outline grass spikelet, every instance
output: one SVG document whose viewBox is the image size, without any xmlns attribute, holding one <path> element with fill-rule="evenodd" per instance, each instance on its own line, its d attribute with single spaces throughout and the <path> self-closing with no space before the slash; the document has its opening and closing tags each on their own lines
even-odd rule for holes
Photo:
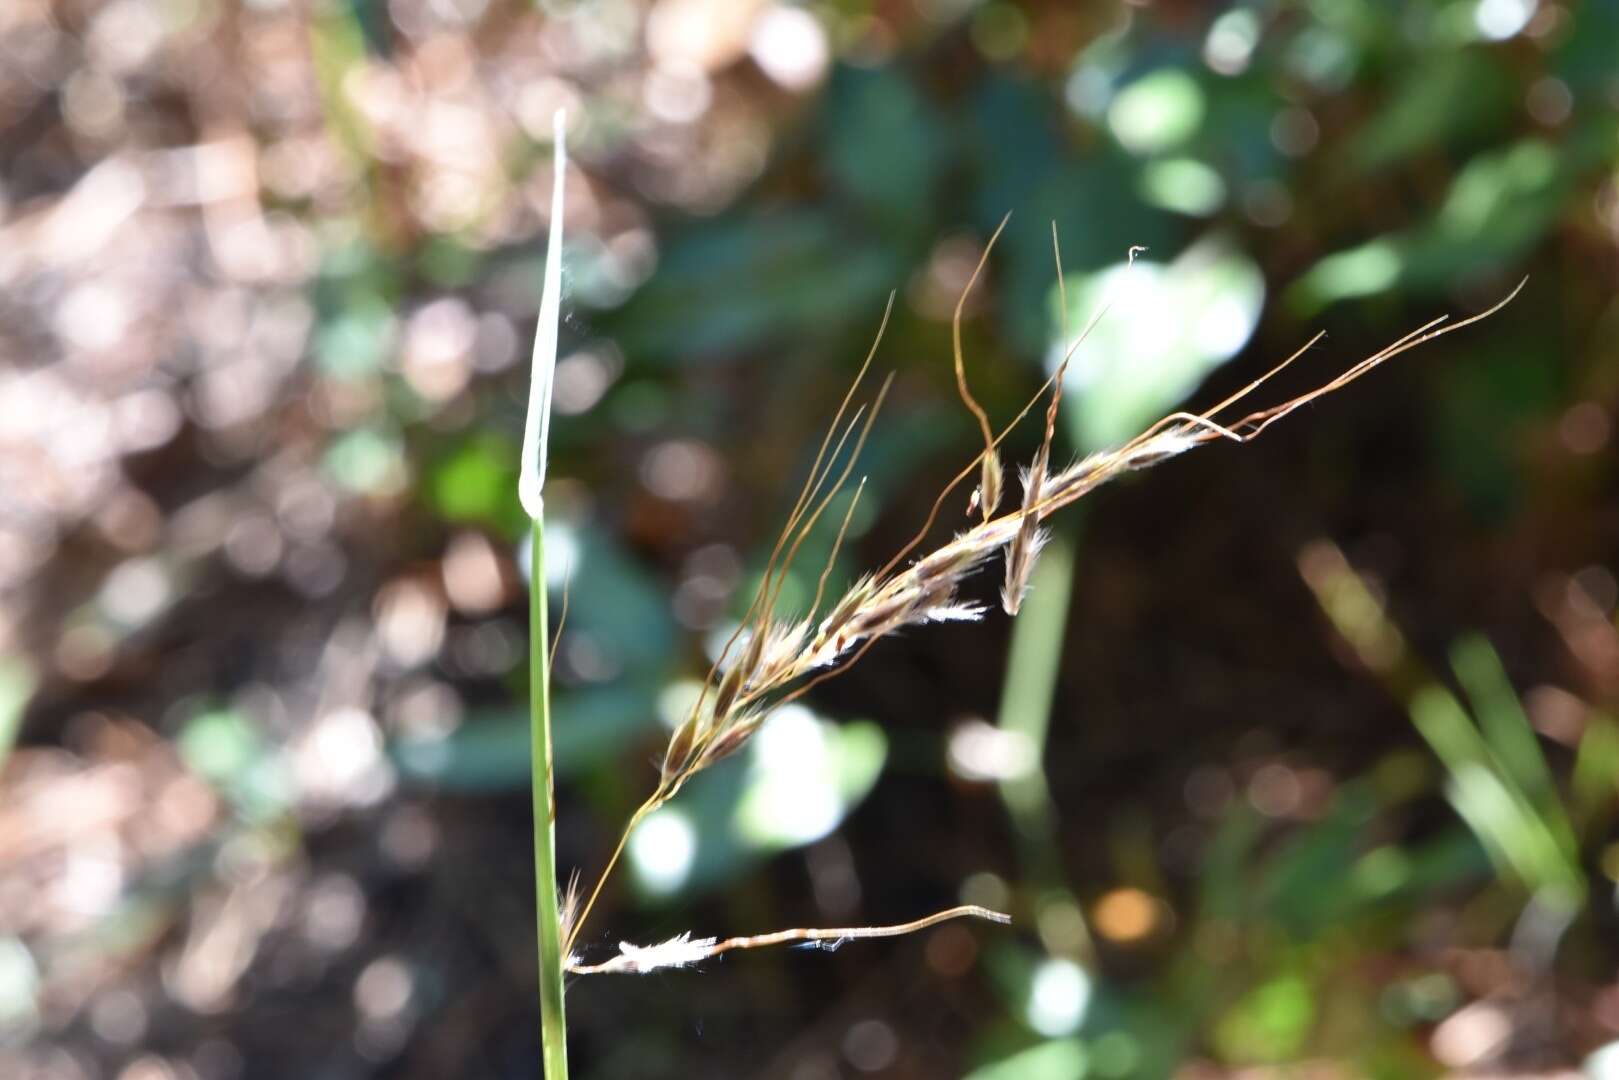
<svg viewBox="0 0 1619 1080">
<path fill-rule="evenodd" d="M 580 913 L 581 885 L 579 872 L 576 870 L 569 875 L 566 887 L 562 890 L 559 900 L 559 926 L 561 939 L 565 941 L 570 939 L 573 927 Z M 572 962 L 570 956 L 567 961 Z"/>
<path fill-rule="evenodd" d="M 1003 610 L 1009 615 L 1018 615 L 1039 552 L 1049 537 L 1038 529 L 1038 518 L 1030 513 L 1031 508 L 1038 505 L 1049 463 L 1049 459 L 1070 351 L 1066 349 L 1053 376 L 1051 399 L 1048 406 L 1043 439 L 1032 463 L 1022 474 L 1024 496 L 1022 505 L 1023 519 L 1016 537 L 1008 549 L 1002 597 Z M 1067 341 L 1067 306 L 1065 280 L 1056 224 L 1052 221 L 1052 242 L 1059 294 L 1059 313 L 1060 341 Z"/>
<path fill-rule="evenodd" d="M 1050 537 L 1036 527 L 1041 516 L 1034 509 L 1040 505 L 1045 488 L 1057 417 L 1065 383 L 1066 369 L 1073 354 L 1112 306 L 1110 297 L 1103 302 L 1079 336 L 1065 349 L 1052 378 L 1052 394 L 1047 408 L 1043 438 L 1032 463 L 1022 474 L 1024 494 L 1022 506 L 1023 520 L 1017 535 L 1008 549 L 1005 581 L 1002 591 L 1003 610 L 1009 615 L 1018 615 L 1039 552 Z M 1067 341 L 1067 306 L 1065 280 L 1056 225 L 1052 222 L 1052 239 L 1059 294 L 1060 341 Z M 1127 251 L 1127 265 L 1131 265 L 1146 247 L 1132 246 Z"/>
<path fill-rule="evenodd" d="M 1040 553 L 1050 538 L 1050 532 L 1039 527 L 1037 515 L 1025 511 L 1018 533 L 1008 548 L 1005 580 L 1001 594 L 1003 611 L 1012 616 L 1018 615 L 1023 599 L 1027 594 L 1033 569 Z M 1041 487 L 1040 474 L 1032 470 L 1026 470 L 1023 475 L 1026 508 L 1038 504 Z"/>
<path fill-rule="evenodd" d="M 685 719 L 675 730 L 666 748 L 660 772 L 660 788 L 670 785 L 675 779 L 686 771 L 692 762 L 698 745 L 699 731 L 699 717 L 692 716 Z"/>
</svg>

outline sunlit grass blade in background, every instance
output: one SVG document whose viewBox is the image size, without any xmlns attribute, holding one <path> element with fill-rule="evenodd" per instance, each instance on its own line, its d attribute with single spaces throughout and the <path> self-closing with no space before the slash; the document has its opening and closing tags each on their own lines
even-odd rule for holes
<svg viewBox="0 0 1619 1080">
<path fill-rule="evenodd" d="M 1413 725 L 1446 770 L 1446 797 L 1487 854 L 1501 879 L 1529 893 L 1516 940 L 1534 939 L 1532 952 L 1537 963 L 1549 963 L 1558 937 L 1586 901 L 1586 887 L 1574 831 L 1537 737 L 1494 649 L 1482 637 L 1465 637 L 1452 651 L 1453 668 L 1475 706 L 1472 715 L 1458 697 L 1424 668 L 1370 586 L 1358 575 L 1335 544 L 1319 540 L 1300 556 L 1300 570 L 1326 616 L 1364 663 L 1406 707 Z M 1588 764 L 1584 784 L 1591 785 Z"/>
<path fill-rule="evenodd" d="M 1578 744 L 1571 782 L 1571 812 L 1580 831 L 1592 836 L 1606 826 L 1612 815 L 1616 793 L 1619 789 L 1619 724 L 1607 713 L 1593 712 L 1588 716 L 1586 729 Z"/>
<path fill-rule="evenodd" d="M 1042 894 L 1042 907 L 1051 889 L 1077 912 L 1079 907 L 1064 888 L 1058 841 L 1056 809 L 1052 803 L 1043 768 L 1052 707 L 1061 667 L 1064 632 L 1072 594 L 1076 541 L 1070 528 L 1055 535 L 1034 571 L 1029 598 L 1020 617 L 1014 623 L 997 719 L 999 728 L 1029 749 L 1026 769 L 1000 780 L 1000 792 L 1012 821 L 1025 872 Z M 1078 937 L 1053 950 L 1074 956 L 1089 953 L 1082 919 L 1078 919 Z M 1058 944 L 1047 940 L 1048 948 Z"/>
<path fill-rule="evenodd" d="M 563 992 L 563 934 L 555 855 L 555 801 L 549 695 L 549 666 L 543 496 L 553 378 L 557 359 L 561 282 L 561 256 L 566 165 L 565 116 L 559 110 L 554 119 L 554 182 L 546 265 L 532 364 L 531 388 L 519 481 L 519 498 L 532 523 L 529 653 L 532 793 L 543 1076 L 548 1080 L 564 1080 L 567 1076 L 566 1037 Z"/>
<path fill-rule="evenodd" d="M 0 766 L 4 765 L 15 742 L 24 711 L 32 697 L 38 681 L 31 666 L 19 657 L 0 655 Z"/>
<path fill-rule="evenodd" d="M 1493 646 L 1483 637 L 1472 633 L 1457 641 L 1451 651 L 1451 667 L 1471 703 L 1479 728 L 1503 771 L 1511 776 L 1566 852 L 1576 851 L 1575 835 L 1560 801 L 1552 773 L 1523 706 Z"/>
</svg>

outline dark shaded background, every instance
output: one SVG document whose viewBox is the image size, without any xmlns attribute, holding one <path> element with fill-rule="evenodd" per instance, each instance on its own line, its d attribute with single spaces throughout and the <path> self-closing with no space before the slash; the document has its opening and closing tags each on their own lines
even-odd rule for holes
<svg viewBox="0 0 1619 1080">
<path fill-rule="evenodd" d="M 967 308 L 968 376 L 992 416 L 1005 423 L 1039 386 L 1059 336 L 1049 224 L 1061 232 L 1073 326 L 1115 295 L 1066 400 L 1059 457 L 1114 441 L 1182 402 L 1213 403 L 1324 329 L 1328 334 L 1260 403 L 1309 388 L 1438 314 L 1481 311 L 1528 275 L 1519 299 L 1492 319 L 1411 354 L 1242 448 L 1216 445 L 1099 492 L 1063 517 L 1026 612 L 891 639 L 681 796 L 612 881 L 584 937 L 592 958 L 629 939 L 904 920 L 963 901 L 1007 906 L 1013 929 L 960 924 L 836 951 L 739 953 L 696 972 L 576 981 L 567 1005 L 579 1077 L 1363 1077 L 1619 1075 L 1614 816 L 1619 750 L 1612 413 L 1619 387 L 1619 3 L 1512 1 L 1190 4 L 611 2 L 9 0 L 0 12 L 0 1075 L 36 1078 L 533 1077 L 538 1068 L 525 729 L 526 635 L 515 472 L 550 193 L 550 116 L 567 107 L 572 161 L 551 491 L 555 569 L 573 571 L 557 676 L 561 864 L 594 874 L 645 792 L 671 715 L 738 614 L 892 290 L 896 314 L 876 363 L 897 380 L 859 469 L 870 478 L 833 581 L 885 563 L 977 444 L 950 374 L 949 313 L 994 225 L 1014 213 Z M 833 531 L 809 540 L 787 598 L 805 602 Z M 1102 278 L 1133 243 L 1150 248 L 1134 276 Z M 1007 459 L 1028 461 L 1040 432 L 1015 431 Z"/>
</svg>

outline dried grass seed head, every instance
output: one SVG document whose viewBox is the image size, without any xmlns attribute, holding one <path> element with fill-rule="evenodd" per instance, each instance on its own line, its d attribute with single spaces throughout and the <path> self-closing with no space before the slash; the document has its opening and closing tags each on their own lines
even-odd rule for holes
<svg viewBox="0 0 1619 1080">
<path fill-rule="evenodd" d="M 1216 422 L 1215 417 L 1302 354 L 1304 349 L 1207 412 L 1170 414 L 1119 449 L 1091 454 L 1041 483 L 1038 495 L 1030 497 L 1026 480 L 1025 505 L 1003 517 L 986 520 L 901 571 L 896 567 L 927 535 L 945 498 L 970 472 L 970 465 L 937 498 L 921 531 L 876 574 L 857 580 L 810 635 L 809 620 L 780 625 L 771 621 L 763 587 L 749 612 L 749 622 L 762 637 L 756 674 L 740 679 L 747 689 L 735 696 L 727 717 L 717 717 L 700 703 L 671 740 L 659 786 L 636 813 L 564 941 L 570 949 L 636 823 L 669 798 L 690 775 L 740 748 L 757 728 L 771 705 L 766 696 L 784 690 L 777 702 L 793 699 L 859 660 L 878 638 L 910 623 L 977 618 L 983 609 L 956 600 L 956 585 L 994 551 L 1025 536 L 1028 528 L 1124 471 L 1145 467 L 1215 438 L 1247 442 L 1301 406 L 1346 385 L 1400 353 L 1492 315 L 1516 296 L 1523 282 L 1510 295 L 1486 311 L 1444 327 L 1439 319 L 1424 325 L 1315 390 L 1229 423 Z M 684 935 L 651 949 L 667 948 L 676 966 L 731 948 L 745 948 L 818 932 L 793 931 L 723 942 L 692 942 Z M 570 956 L 569 969 L 578 973 L 641 970 L 651 961 L 646 951 L 625 945 L 620 957 L 598 966 L 583 966 Z M 947 912 L 901 927 L 867 929 L 876 934 L 903 932 L 963 912 Z M 809 496 L 808 486 L 772 557 L 772 567 Z M 1041 534 L 1036 530 L 1028 543 L 1037 552 Z M 820 673 L 794 687 L 795 682 L 818 668 Z M 1017 415 L 1020 421 L 1034 401 Z"/>
</svg>

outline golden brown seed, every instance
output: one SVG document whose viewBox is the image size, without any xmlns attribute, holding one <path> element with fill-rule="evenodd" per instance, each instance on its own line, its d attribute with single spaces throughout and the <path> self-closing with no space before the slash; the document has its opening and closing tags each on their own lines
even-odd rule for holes
<svg viewBox="0 0 1619 1080">
<path fill-rule="evenodd" d="M 744 673 L 743 666 L 739 664 L 725 673 L 717 690 L 713 708 L 713 715 L 717 724 L 723 726 L 742 686 Z"/>
<path fill-rule="evenodd" d="M 1001 500 L 1003 469 L 1001 459 L 997 450 L 989 448 L 982 459 L 980 481 L 978 490 L 979 506 L 982 517 L 987 522 L 993 515 Z"/>
<path fill-rule="evenodd" d="M 701 768 L 715 763 L 737 752 L 756 731 L 761 721 L 760 717 L 750 717 L 719 736 L 704 751 Z"/>
<path fill-rule="evenodd" d="M 753 675 L 758 669 L 769 634 L 769 628 L 761 619 L 761 623 L 750 637 L 745 653 L 737 668 L 740 673 L 742 684 L 745 685 L 751 681 Z M 721 711 L 716 709 L 717 714 Z"/>
<path fill-rule="evenodd" d="M 684 772 L 692 757 L 697 734 L 695 718 L 691 718 L 682 723 L 672 736 L 666 751 L 661 771 L 662 781 L 667 783 Z"/>
</svg>

